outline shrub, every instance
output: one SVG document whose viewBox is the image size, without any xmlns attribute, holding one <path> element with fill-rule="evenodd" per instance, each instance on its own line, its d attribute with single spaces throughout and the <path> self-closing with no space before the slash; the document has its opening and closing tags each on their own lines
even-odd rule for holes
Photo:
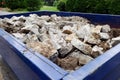
<svg viewBox="0 0 120 80">
<path fill-rule="evenodd" d="M 107 1 L 109 0 L 67 0 L 66 5 L 66 10 L 68 11 L 81 12 L 95 13 L 108 13 L 108 8 Z"/>
<path fill-rule="evenodd" d="M 67 0 L 66 2 L 65 9 L 68 11 L 73 11 L 74 3 L 75 5 L 76 0 Z"/>
<path fill-rule="evenodd" d="M 55 0 L 44 0 L 44 5 L 51 6 L 53 6 Z"/>
<path fill-rule="evenodd" d="M 120 16 L 120 0 L 108 0 L 108 6 L 109 4 L 108 11 L 109 13 L 114 14 L 119 14 Z"/>
<path fill-rule="evenodd" d="M 42 6 L 42 0 L 26 0 L 26 4 L 28 12 L 29 11 L 34 11 L 39 10 Z"/>
<path fill-rule="evenodd" d="M 6 0 L 6 3 L 7 7 L 11 9 L 12 10 L 16 9 L 20 7 L 20 3 L 19 0 Z"/>
<path fill-rule="evenodd" d="M 61 11 L 65 11 L 65 2 L 63 1 L 59 1 L 57 5 L 57 9 Z"/>
<path fill-rule="evenodd" d="M 6 6 L 12 10 L 20 8 L 26 8 L 25 0 L 5 0 L 5 2 Z"/>
</svg>

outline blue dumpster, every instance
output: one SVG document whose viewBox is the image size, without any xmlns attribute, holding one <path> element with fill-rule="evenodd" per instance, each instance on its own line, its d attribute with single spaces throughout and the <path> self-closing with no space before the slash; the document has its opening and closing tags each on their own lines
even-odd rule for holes
<svg viewBox="0 0 120 80">
<path fill-rule="evenodd" d="M 3 58 L 14 72 L 20 80 L 119 80 L 120 76 L 120 54 L 120 44 L 117 45 L 106 52 L 102 55 L 98 57 L 92 61 L 85 65 L 79 69 L 71 73 L 69 73 L 58 66 L 43 56 L 38 53 L 34 52 L 26 47 L 24 44 L 2 29 L 0 29 L 0 51 Z M 80 16 L 86 18 L 92 22 L 94 24 L 109 24 L 111 27 L 118 28 L 120 27 L 120 16 L 118 15 L 97 14 L 83 13 L 64 12 L 55 12 L 45 11 L 41 11 L 39 12 L 32 12 L 28 13 L 14 14 L 4 15 L 0 16 L 0 18 L 6 18 L 4 17 L 10 18 L 13 16 L 21 16 L 21 15 L 25 16 L 29 16 L 29 14 L 36 14 L 40 16 L 43 15 L 50 15 L 55 14 L 59 16 Z"/>
</svg>

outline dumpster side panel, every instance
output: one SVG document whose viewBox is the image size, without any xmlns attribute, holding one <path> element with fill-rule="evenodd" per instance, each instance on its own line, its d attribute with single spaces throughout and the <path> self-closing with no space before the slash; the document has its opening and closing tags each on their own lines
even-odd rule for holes
<svg viewBox="0 0 120 80">
<path fill-rule="evenodd" d="M 45 57 L 41 59 L 41 58 L 35 55 L 33 54 L 35 53 L 30 52 L 26 47 L 25 49 L 25 45 L 18 44 L 20 43 L 18 42 L 13 38 L 15 37 L 11 38 L 13 37 L 2 29 L 0 29 L 0 34 L 3 39 L 4 37 L 4 40 L 2 40 L 7 42 L 4 42 L 5 46 L 11 46 L 9 47 L 10 49 L 11 50 L 15 52 L 13 54 L 12 52 L 10 57 L 9 55 L 8 57 L 13 58 L 12 55 L 13 55 L 16 54 L 14 55 L 18 55 L 21 60 L 22 61 L 27 64 L 28 67 L 29 65 L 29 69 L 30 67 L 35 74 L 36 74 L 39 79 L 34 79 L 32 78 L 29 79 L 28 75 L 32 73 L 28 73 L 28 74 L 24 76 L 28 76 L 27 77 L 26 79 L 21 79 L 24 80 L 38 80 L 40 79 L 45 80 L 58 80 L 60 79 L 68 73 L 62 70 L 62 69 L 57 66 L 58 68 L 54 67 L 48 63 L 52 61 L 46 60 L 43 59 L 47 59 Z M 17 75 L 22 77 L 23 76 L 20 76 L 25 74 L 22 72 L 18 72 L 22 74 L 20 75 L 18 74 L 16 72 Z M 5 55 L 7 55 L 7 51 L 6 54 L 4 51 L 4 54 L 1 54 L 6 57 Z M 7 62 L 7 58 L 5 58 L 6 60 Z M 63 72 L 59 72 L 59 70 L 61 71 Z M 33 76 L 31 75 L 31 77 L 35 77 Z M 9 64 L 11 64 L 10 61 Z M 18 66 L 20 65 L 18 64 L 17 64 Z M 47 61 L 49 62 L 46 62 Z"/>
<path fill-rule="evenodd" d="M 120 51 L 119 53 L 107 62 L 99 68 L 93 73 L 86 77 L 84 80 L 119 80 L 120 78 Z"/>
<path fill-rule="evenodd" d="M 84 78 L 86 79 L 95 78 L 94 74 L 95 75 L 99 76 L 98 75 L 96 71 L 96 73 L 93 73 L 96 70 L 102 65 L 109 61 L 111 58 L 120 52 L 120 44 L 116 46 L 108 51 L 104 54 L 100 56 L 91 62 L 87 64 L 81 68 L 70 74 L 69 74 L 65 71 L 60 68 L 47 59 L 41 55 L 37 54 L 39 53 L 34 53 L 34 55 L 32 51 L 28 51 L 26 55 L 26 53 L 21 55 L 21 53 L 25 52 L 23 50 L 23 48 L 14 48 L 14 51 L 16 51 L 16 54 L 20 56 L 19 57 L 28 65 L 32 67 L 31 68 L 35 71 L 34 72 L 38 73 L 38 75 L 42 75 L 40 74 L 46 75 L 44 76 L 54 80 L 63 78 L 65 80 L 83 80 Z M 46 15 L 50 15 L 55 14 L 59 16 L 80 16 L 86 18 L 92 22 L 92 23 L 97 24 L 108 24 L 112 27 L 118 27 L 116 28 L 120 27 L 120 16 L 118 15 L 114 15 L 98 14 L 84 13 L 80 13 L 64 12 L 55 12 L 45 11 L 42 11 L 38 12 L 23 13 L 19 14 L 13 14 L 0 16 L 0 18 L 6 18 L 4 17 L 11 18 L 13 16 L 21 16 L 21 15 L 25 16 L 29 16 L 29 14 L 38 14 L 39 16 Z M 18 41 L 15 42 L 16 45 L 12 45 L 13 42 L 11 41 L 13 40 L 9 41 L 10 37 L 9 38 L 4 36 L 4 37 L 12 46 L 13 49 L 13 47 L 17 47 L 18 43 L 19 43 L 20 46 L 21 44 L 25 49 L 25 45 L 23 45 L 24 44 Z M 115 66 L 110 66 L 112 67 L 107 70 L 109 71 L 111 69 L 115 68 Z M 90 76 L 86 78 L 84 77 L 88 76 L 89 74 Z M 101 76 L 99 77 L 104 77 L 105 75 Z M 100 68 L 99 70 L 100 70 L 104 68 Z M 37 63 L 41 63 L 42 64 L 37 64 Z M 93 74 L 91 75 L 90 75 L 92 72 Z M 109 80 L 107 76 L 106 79 L 108 79 Z M 11 38 L 14 40 L 16 39 Z M 116 67 L 118 64 L 117 62 Z M 40 61 L 40 62 L 38 61 L 39 59 Z M 101 72 L 99 71 L 98 71 L 99 73 Z M 1 33 L 0 35 L 2 36 Z M 36 56 L 34 57 L 31 56 Z M 103 73 L 106 74 L 108 73 Z M 117 66 L 116 68 L 118 68 Z M 110 73 L 109 75 L 111 75 Z M 114 63 L 114 60 L 113 61 Z M 50 71 L 52 72 L 49 72 Z M 42 72 L 44 73 L 41 73 Z M 57 76 L 58 75 L 60 76 Z"/>
</svg>

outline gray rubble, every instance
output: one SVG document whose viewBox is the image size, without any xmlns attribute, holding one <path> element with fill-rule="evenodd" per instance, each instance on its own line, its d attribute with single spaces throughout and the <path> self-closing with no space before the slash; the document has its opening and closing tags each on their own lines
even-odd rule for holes
<svg viewBox="0 0 120 80">
<path fill-rule="evenodd" d="M 36 14 L 30 14 L 30 15 L 26 17 L 24 16 L 18 16 L 20 17 L 13 16 L 12 18 L 8 18 L 0 19 L 0 27 L 4 29 L 8 32 L 12 34 L 12 35 L 20 40 L 25 43 L 28 48 L 32 48 L 34 52 L 35 51 L 43 55 L 61 67 L 70 72 L 77 69 L 86 64 L 103 53 L 108 50 L 112 47 L 120 43 L 120 30 L 110 28 L 110 26 L 106 24 L 104 25 L 95 25 L 90 23 L 90 21 L 82 17 L 76 16 L 71 16 L 67 17 L 57 16 L 56 14 L 50 15 L 52 16 L 44 15 L 40 16 Z"/>
<path fill-rule="evenodd" d="M 74 39 L 76 38 L 72 39 L 71 44 L 75 47 L 81 51 L 85 54 L 91 54 L 92 50 L 92 47 L 90 45 L 86 44 L 78 39 Z"/>
</svg>

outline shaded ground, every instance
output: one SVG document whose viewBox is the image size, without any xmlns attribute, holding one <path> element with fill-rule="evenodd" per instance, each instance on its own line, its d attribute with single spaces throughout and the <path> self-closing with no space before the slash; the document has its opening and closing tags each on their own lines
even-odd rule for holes
<svg viewBox="0 0 120 80">
<path fill-rule="evenodd" d="M 0 11 L 0 15 L 3 15 L 12 14 L 12 13 L 4 11 Z"/>
<path fill-rule="evenodd" d="M 4 61 L 0 55 L 0 80 L 18 80 L 14 73 L 12 71 Z"/>
</svg>

